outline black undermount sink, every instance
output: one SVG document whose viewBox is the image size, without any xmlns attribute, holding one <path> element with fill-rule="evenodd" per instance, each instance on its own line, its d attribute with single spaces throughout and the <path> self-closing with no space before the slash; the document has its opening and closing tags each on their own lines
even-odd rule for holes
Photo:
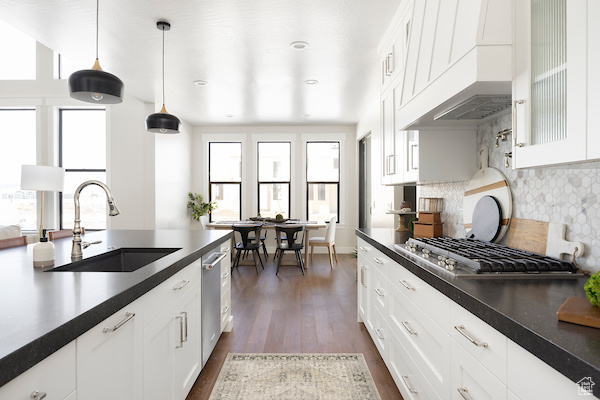
<svg viewBox="0 0 600 400">
<path fill-rule="evenodd" d="M 178 250 L 178 248 L 121 248 L 106 253 L 78 261 L 55 268 L 47 271 L 51 271 L 88 272 L 133 272 L 161 258 Z"/>
</svg>

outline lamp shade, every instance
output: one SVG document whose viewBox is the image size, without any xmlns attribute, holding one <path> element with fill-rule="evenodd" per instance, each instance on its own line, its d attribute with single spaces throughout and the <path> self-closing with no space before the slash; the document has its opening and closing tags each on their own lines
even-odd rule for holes
<svg viewBox="0 0 600 400">
<path fill-rule="evenodd" d="M 62 191 L 64 186 L 64 168 L 56 167 L 33 165 L 22 165 L 21 174 L 21 189 L 26 190 L 53 191 Z"/>
<path fill-rule="evenodd" d="M 180 121 L 177 117 L 171 114 L 167 113 L 164 106 L 161 112 L 152 114 L 147 117 L 145 122 L 146 124 L 146 130 L 150 132 L 161 133 L 179 133 Z"/>
<path fill-rule="evenodd" d="M 69 76 L 68 81 L 70 96 L 78 100 L 90 103 L 99 104 L 117 104 L 123 102 L 124 83 L 116 76 L 103 70 L 93 69 L 83 69 L 75 72 Z"/>
</svg>

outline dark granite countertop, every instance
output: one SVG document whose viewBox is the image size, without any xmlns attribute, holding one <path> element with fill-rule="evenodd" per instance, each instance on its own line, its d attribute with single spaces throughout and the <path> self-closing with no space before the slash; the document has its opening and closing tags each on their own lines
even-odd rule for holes
<svg viewBox="0 0 600 400">
<path fill-rule="evenodd" d="M 217 230 L 193 231 L 111 230 L 96 232 L 87 232 L 83 238 L 89 242 L 101 240 L 101 244 L 95 244 L 83 250 L 84 259 L 110 251 L 110 246 L 117 248 L 129 247 L 138 248 L 177 248 L 178 250 L 134 272 L 52 272 L 33 267 L 33 245 L 1 250 L 0 255 L 0 387 L 8 382 L 164 281 L 205 254 L 215 246 L 229 239 L 232 231 Z M 55 267 L 70 263 L 71 238 L 55 240 Z"/>
<path fill-rule="evenodd" d="M 599 329 L 558 321 L 557 311 L 568 297 L 585 297 L 584 286 L 587 278 L 567 279 L 534 278 L 522 279 L 480 279 L 456 278 L 427 266 L 413 262 L 394 250 L 394 243 L 404 243 L 408 237 L 391 229 L 370 229 L 362 228 L 356 230 L 356 235 L 365 240 L 389 257 L 506 336 L 513 341 L 576 383 L 584 377 L 590 377 L 595 382 L 600 382 L 600 333 Z M 600 397 L 600 384 L 593 389 L 595 396 Z"/>
</svg>

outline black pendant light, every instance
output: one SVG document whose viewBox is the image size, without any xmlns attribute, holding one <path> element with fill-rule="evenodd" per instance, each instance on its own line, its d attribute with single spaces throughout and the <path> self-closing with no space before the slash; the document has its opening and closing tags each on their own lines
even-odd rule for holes
<svg viewBox="0 0 600 400">
<path fill-rule="evenodd" d="M 146 130 L 150 132 L 161 133 L 179 133 L 180 120 L 175 116 L 167 112 L 165 106 L 164 74 L 164 32 L 170 30 L 170 24 L 164 21 L 159 21 L 157 24 L 157 28 L 163 32 L 162 68 L 162 88 L 163 104 L 160 112 L 149 115 L 146 119 Z"/>
<path fill-rule="evenodd" d="M 68 79 L 69 92 L 71 97 L 85 102 L 99 104 L 114 104 L 121 103 L 123 99 L 124 84 L 119 78 L 112 74 L 106 72 L 101 69 L 98 58 L 98 28 L 99 0 L 97 0 L 96 21 L 96 59 L 92 68 L 74 72 Z"/>
</svg>

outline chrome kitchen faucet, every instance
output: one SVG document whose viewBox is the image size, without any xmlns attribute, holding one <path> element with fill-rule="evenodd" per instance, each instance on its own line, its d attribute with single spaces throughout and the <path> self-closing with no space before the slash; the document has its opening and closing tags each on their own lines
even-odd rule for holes
<svg viewBox="0 0 600 400">
<path fill-rule="evenodd" d="M 116 205 L 109 188 L 102 182 L 95 180 L 90 180 L 82 183 L 76 190 L 74 194 L 75 218 L 73 232 L 73 241 L 71 257 L 73 261 L 79 260 L 83 258 L 82 247 L 80 216 L 80 205 L 79 198 L 81 190 L 87 186 L 93 184 L 99 186 L 106 192 L 109 209 L 109 216 L 115 216 L 120 214 L 120 212 Z"/>
</svg>

